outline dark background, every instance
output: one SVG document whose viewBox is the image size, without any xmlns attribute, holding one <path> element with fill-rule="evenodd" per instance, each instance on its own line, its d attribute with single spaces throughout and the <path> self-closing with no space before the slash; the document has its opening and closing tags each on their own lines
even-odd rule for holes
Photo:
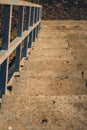
<svg viewBox="0 0 87 130">
<path fill-rule="evenodd" d="M 27 1 L 40 4 L 43 6 L 43 19 L 48 20 L 62 20 L 66 19 L 65 20 L 69 19 L 82 20 L 87 20 L 87 0 L 24 0 Z"/>
</svg>

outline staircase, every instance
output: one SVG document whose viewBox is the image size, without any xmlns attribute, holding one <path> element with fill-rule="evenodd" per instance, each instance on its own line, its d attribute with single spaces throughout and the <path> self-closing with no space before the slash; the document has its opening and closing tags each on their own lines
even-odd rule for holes
<svg viewBox="0 0 87 130">
<path fill-rule="evenodd" d="M 28 60 L 25 61 L 25 65 L 22 69 L 20 76 L 15 78 L 15 83 L 13 87 L 13 95 L 8 96 L 4 96 L 2 100 L 2 107 L 0 111 L 0 130 L 6 130 L 10 126 L 15 130 L 72 130 L 87 130 L 87 99 L 86 76 L 86 59 L 83 63 L 83 54 L 86 58 L 87 53 L 83 53 L 86 51 L 86 40 L 85 36 L 86 36 L 85 32 L 87 28 L 85 28 L 85 21 L 79 22 L 79 26 L 77 21 L 42 21 L 42 28 L 39 34 L 39 36 L 32 48 L 29 54 Z M 81 40 L 81 36 L 82 38 L 84 40 Z M 81 55 L 79 59 L 80 53 Z"/>
</svg>

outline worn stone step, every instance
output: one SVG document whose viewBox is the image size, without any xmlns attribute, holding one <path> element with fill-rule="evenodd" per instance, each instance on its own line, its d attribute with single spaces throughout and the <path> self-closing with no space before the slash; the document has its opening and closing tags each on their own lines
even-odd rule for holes
<svg viewBox="0 0 87 130">
<path fill-rule="evenodd" d="M 63 62 L 63 64 L 66 63 L 68 64 L 70 62 L 75 62 L 74 58 L 69 56 L 63 55 L 65 56 L 61 55 L 56 55 L 54 56 L 42 54 L 43 55 L 39 54 L 41 55 L 38 54 L 34 55 L 32 53 L 32 56 L 30 56 L 28 61 L 26 63 L 27 65 L 30 61 L 31 65 L 33 60 L 33 62 L 37 62 L 37 63 L 41 61 L 44 62 L 48 62 L 46 61 L 50 62 L 48 61 L 53 62 L 58 61 L 59 62 Z"/>
<path fill-rule="evenodd" d="M 81 80 L 83 76 L 84 78 L 87 74 L 84 70 L 83 74 L 82 75 L 82 71 L 69 72 L 67 71 L 48 71 L 50 70 L 46 71 L 41 71 L 37 72 L 32 70 L 31 72 L 30 70 L 28 71 L 22 70 L 20 73 L 20 79 L 19 77 L 18 81 L 24 78 L 44 78 L 42 79 L 47 78 L 49 79 L 47 80 L 51 79 L 55 79 L 56 77 L 63 80 L 64 79 L 66 79 L 66 77 L 72 79 L 74 78 L 80 80 Z"/>
<path fill-rule="evenodd" d="M 35 72 L 37 71 L 32 71 L 28 70 L 30 71 L 25 71 L 21 72 L 20 77 L 21 78 L 16 79 L 16 83 L 13 87 L 13 92 L 16 94 L 25 94 L 29 93 L 30 96 L 35 95 L 44 95 L 51 96 L 58 95 L 62 95 L 77 94 L 77 95 L 81 94 L 85 94 L 87 92 L 86 83 L 84 79 L 86 78 L 85 72 L 83 76 L 81 71 L 75 72 L 66 72 L 60 71 L 56 72 L 52 71 L 43 71 Z M 27 92 L 23 90 L 28 90 Z"/>
<path fill-rule="evenodd" d="M 22 95 L 24 96 L 19 96 L 5 97 L 3 99 L 3 109 L 5 109 L 4 114 L 4 121 L 11 122 L 20 123 L 27 128 L 25 129 L 28 130 L 30 127 L 31 125 L 35 130 L 36 126 L 35 128 L 36 125 L 38 129 L 39 128 L 59 128 L 59 130 L 63 128 L 65 130 L 69 128 L 73 128 L 73 130 L 77 130 L 77 128 L 80 129 L 80 128 L 85 129 L 87 128 L 87 96 L 85 95 L 78 95 L 58 96 L 34 96 Z M 0 112 L 2 112 L 1 110 Z M 56 129 L 52 129 L 54 130 Z"/>
<path fill-rule="evenodd" d="M 29 79 L 27 82 L 22 79 L 19 83 L 16 83 L 13 87 L 13 93 L 16 94 L 22 95 L 29 94 L 30 96 L 37 95 L 35 96 L 42 95 L 52 96 L 57 95 L 55 96 L 60 95 L 65 95 L 74 94 L 76 95 L 81 94 L 85 94 L 87 91 L 86 87 L 83 81 L 72 79 L 74 80 L 67 79 L 63 80 L 57 79 L 49 81 L 51 80 L 49 80 L 43 79 L 45 80 L 41 79 L 33 78 L 35 79 Z M 27 92 L 23 91 L 26 90 L 27 90 Z"/>
<path fill-rule="evenodd" d="M 71 61 L 61 61 L 59 62 L 56 60 L 51 61 L 53 60 L 48 60 L 46 61 L 37 61 L 39 62 L 35 61 L 32 61 L 26 62 L 26 65 L 24 69 L 28 71 L 28 70 L 33 71 L 31 70 L 36 71 L 47 71 L 45 70 L 49 71 L 47 70 L 52 71 L 75 71 L 77 69 L 75 65 L 75 62 Z"/>
<path fill-rule="evenodd" d="M 38 50 L 38 54 L 39 53 L 43 54 L 41 53 L 45 54 L 44 53 L 53 55 L 53 56 L 61 54 L 59 55 L 66 55 L 67 57 L 67 53 L 69 56 L 71 53 L 71 51 L 66 48 L 66 49 L 61 48 L 63 49 L 56 49 L 58 48 L 54 49 L 52 48 L 48 50 L 46 49 L 38 49 L 37 51 L 37 49 L 32 52 L 32 54 L 35 54 Z"/>
<path fill-rule="evenodd" d="M 0 122 L 0 130 L 26 130 L 21 124 L 20 122 L 20 124 L 16 123 L 12 123 L 11 121 L 11 123 L 9 122 L 5 123 L 7 122 Z"/>
</svg>

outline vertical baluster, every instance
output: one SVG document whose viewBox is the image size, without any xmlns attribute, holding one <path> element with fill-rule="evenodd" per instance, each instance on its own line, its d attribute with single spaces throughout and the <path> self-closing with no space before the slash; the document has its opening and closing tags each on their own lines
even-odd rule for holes
<svg viewBox="0 0 87 130">
<path fill-rule="evenodd" d="M 28 35 L 24 40 L 24 48 L 23 57 L 27 57 L 27 53 L 28 45 Z"/>
<path fill-rule="evenodd" d="M 33 31 L 31 31 L 29 35 L 29 41 L 28 48 L 31 48 L 32 47 L 33 37 Z"/>
<path fill-rule="evenodd" d="M 40 8 L 37 10 L 39 10 L 38 13 L 38 17 L 40 21 Z"/>
<path fill-rule="evenodd" d="M 35 42 L 35 27 L 33 30 L 33 42 Z M 34 10 L 33 19 L 33 23 L 35 23 L 35 8 L 34 6 Z"/>
<path fill-rule="evenodd" d="M 35 24 L 37 21 L 37 7 L 35 7 Z M 36 39 L 37 28 L 35 26 L 35 37 Z"/>
<path fill-rule="evenodd" d="M 39 11 L 39 7 L 38 10 L 38 22 L 39 20 L 39 16 L 40 12 Z"/>
<path fill-rule="evenodd" d="M 16 49 L 16 54 L 15 65 L 16 63 L 15 67 L 15 71 L 18 72 L 19 72 L 20 68 L 20 64 L 21 56 L 21 43 Z"/>
<path fill-rule="evenodd" d="M 40 7 L 39 9 L 39 17 L 38 15 L 40 21 Z M 40 31 L 40 26 L 41 26 L 39 22 L 39 29 Z"/>
<path fill-rule="evenodd" d="M 39 9 L 39 17 L 38 15 L 40 21 L 40 7 Z M 39 31 L 40 29 L 41 23 L 39 23 Z"/>
<path fill-rule="evenodd" d="M 41 9 L 41 20 L 42 18 L 42 7 Z"/>
<path fill-rule="evenodd" d="M 26 18 L 25 29 L 26 30 L 28 30 L 30 25 L 30 7 L 26 7 L 26 11 L 27 11 L 25 18 Z M 28 36 L 27 36 L 24 41 L 24 46 L 23 57 L 26 57 L 27 55 L 28 43 Z"/>
<path fill-rule="evenodd" d="M 3 94 L 4 95 L 6 93 L 7 87 L 8 73 L 8 59 L 7 59 L 2 63 L 0 73 L 0 97 L 1 99 Z"/>
<path fill-rule="evenodd" d="M 37 15 L 37 21 L 39 21 L 39 8 L 38 6 Z M 37 34 L 38 36 L 39 29 L 39 25 L 38 23 L 37 30 Z"/>
<path fill-rule="evenodd" d="M 40 17 L 39 15 L 40 21 L 42 17 L 42 8 L 40 8 L 40 15 L 39 13 Z M 40 30 L 41 28 L 41 22 L 40 23 Z"/>
<path fill-rule="evenodd" d="M 36 24 L 38 21 L 38 8 L 36 8 Z M 36 31 L 36 38 L 38 35 L 38 26 L 37 24 Z"/>
<path fill-rule="evenodd" d="M 38 37 L 38 26 L 37 24 L 36 31 L 36 37 Z"/>
<path fill-rule="evenodd" d="M 33 24 L 35 24 L 35 8 L 34 6 L 34 10 L 33 13 L 34 11 L 33 16 Z"/>
<path fill-rule="evenodd" d="M 35 14 L 34 23 L 38 22 L 37 21 L 36 17 L 37 13 L 37 7 L 35 7 Z"/>
<path fill-rule="evenodd" d="M 18 37 L 21 37 L 23 32 L 23 28 L 24 14 L 24 7 L 22 6 L 19 7 L 18 21 L 18 29 L 17 27 L 18 31 L 18 35 L 17 33 Z M 21 42 L 20 44 L 16 49 L 16 58 L 15 63 L 16 61 L 16 66 L 15 67 L 16 71 L 19 71 L 20 67 L 21 53 Z"/>
<path fill-rule="evenodd" d="M 31 11 L 30 22 L 30 26 L 33 26 L 34 22 L 34 13 L 35 15 L 34 10 L 35 10 L 34 7 L 31 7 Z M 29 45 L 30 47 L 32 43 L 30 42 L 33 41 L 33 29 L 29 36 Z M 30 36 L 31 36 L 31 37 L 30 38 Z M 31 39 L 32 39 L 32 40 L 31 41 Z"/>
<path fill-rule="evenodd" d="M 35 42 L 35 27 L 33 30 L 33 42 Z"/>
<path fill-rule="evenodd" d="M 26 17 L 25 29 L 26 30 L 28 30 L 30 25 L 30 15 L 31 11 L 30 7 L 26 7 L 26 12 L 27 10 L 26 14 L 25 19 Z"/>
<path fill-rule="evenodd" d="M 12 12 L 12 6 L 10 5 L 5 5 L 4 8 L 4 17 L 3 21 L 2 34 L 3 32 L 2 41 L 2 50 L 8 50 L 10 45 L 10 41 L 11 31 L 11 26 Z"/>
<path fill-rule="evenodd" d="M 38 6 L 37 8 L 37 23 L 38 21 Z"/>
<path fill-rule="evenodd" d="M 18 30 L 17 35 L 19 37 L 21 37 L 23 32 L 23 27 L 24 15 L 24 8 L 25 7 L 21 6 L 19 8 L 18 21 L 18 25 L 17 32 Z"/>
<path fill-rule="evenodd" d="M 33 26 L 34 20 L 34 7 L 31 7 L 31 15 L 30 22 L 30 26 Z"/>
</svg>

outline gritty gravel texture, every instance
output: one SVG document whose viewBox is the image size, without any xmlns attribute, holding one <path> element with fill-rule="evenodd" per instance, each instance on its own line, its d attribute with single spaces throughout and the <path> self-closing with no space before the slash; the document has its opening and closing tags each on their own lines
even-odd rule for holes
<svg viewBox="0 0 87 130">
<path fill-rule="evenodd" d="M 20 76 L 15 78 L 15 83 L 13 87 L 13 95 L 3 96 L 2 102 L 2 106 L 0 110 L 0 130 L 8 130 L 9 125 L 15 130 L 87 130 L 87 59 L 86 61 L 87 55 L 87 22 L 85 21 L 42 21 L 42 28 L 29 54 L 29 58 L 25 61 L 25 65 L 22 69 Z"/>
</svg>

